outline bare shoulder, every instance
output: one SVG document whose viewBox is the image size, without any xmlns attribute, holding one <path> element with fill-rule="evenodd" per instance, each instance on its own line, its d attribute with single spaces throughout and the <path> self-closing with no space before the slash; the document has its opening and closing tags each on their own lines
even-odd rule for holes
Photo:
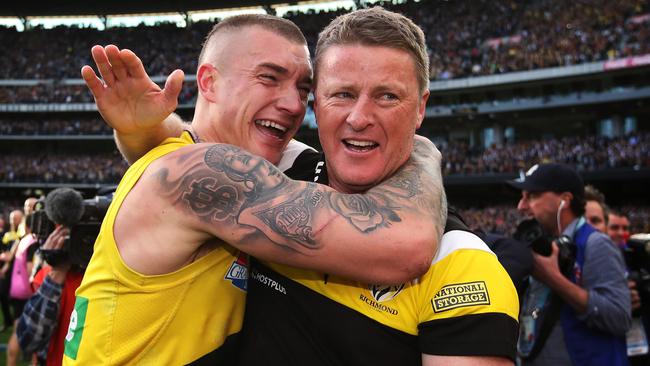
<svg viewBox="0 0 650 366">
<path fill-rule="evenodd" d="M 145 170 L 125 198 L 117 213 L 114 229 L 114 237 L 122 259 L 131 269 L 143 274 L 159 274 L 166 273 L 179 269 L 194 257 L 203 243 L 211 237 L 203 230 L 194 217 L 188 215 L 178 201 L 182 198 L 175 195 L 189 181 L 183 177 L 201 156 L 202 148 L 191 145 L 172 152 L 153 161 Z"/>
</svg>

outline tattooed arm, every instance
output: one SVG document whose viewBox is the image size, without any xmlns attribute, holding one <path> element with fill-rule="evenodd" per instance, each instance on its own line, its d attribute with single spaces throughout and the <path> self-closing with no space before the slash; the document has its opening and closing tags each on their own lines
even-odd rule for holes
<svg viewBox="0 0 650 366">
<path fill-rule="evenodd" d="M 328 187 L 313 183 L 292 181 L 267 161 L 233 146 L 218 144 L 196 144 L 166 158 L 164 166 L 156 168 L 153 175 L 158 194 L 163 196 L 194 226 L 231 244 L 241 250 L 265 260 L 322 271 L 372 283 L 398 283 L 419 276 L 429 268 L 446 218 L 446 201 L 439 180 L 439 165 L 428 163 L 418 155 L 431 155 L 432 147 L 419 141 L 412 161 L 384 183 L 361 194 L 341 194 Z"/>
</svg>

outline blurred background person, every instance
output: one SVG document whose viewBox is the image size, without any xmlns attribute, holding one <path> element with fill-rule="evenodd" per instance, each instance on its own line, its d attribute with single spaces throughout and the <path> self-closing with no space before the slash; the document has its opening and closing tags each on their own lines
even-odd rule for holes
<svg viewBox="0 0 650 366">
<path fill-rule="evenodd" d="M 604 194 L 599 191 L 598 189 L 591 185 L 585 185 L 585 216 L 588 223 L 601 232 L 607 234 L 607 228 L 609 209 L 606 205 Z"/>
</svg>

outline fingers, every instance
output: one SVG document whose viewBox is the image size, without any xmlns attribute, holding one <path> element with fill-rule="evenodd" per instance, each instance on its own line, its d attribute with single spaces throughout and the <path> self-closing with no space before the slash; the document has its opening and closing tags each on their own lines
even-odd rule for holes
<svg viewBox="0 0 650 366">
<path fill-rule="evenodd" d="M 112 86 L 116 80 L 114 75 L 104 47 L 97 45 L 92 47 L 91 52 L 92 56 L 103 79 L 107 86 Z"/>
<path fill-rule="evenodd" d="M 109 45 L 105 47 L 105 51 L 109 62 L 112 69 L 113 74 L 116 80 L 124 80 L 128 75 L 126 66 L 121 57 L 121 51 L 114 45 Z"/>
<path fill-rule="evenodd" d="M 65 228 L 62 226 L 58 226 L 48 237 L 46 241 L 43 246 L 43 249 L 57 250 L 62 248 L 66 239 L 70 235 L 69 229 Z"/>
<path fill-rule="evenodd" d="M 173 111 L 176 107 L 179 95 L 182 89 L 182 85 L 184 77 L 184 72 L 178 69 L 173 71 L 167 79 L 163 91 L 163 93 L 168 104 L 174 107 L 170 109 Z"/>
<path fill-rule="evenodd" d="M 148 76 L 141 61 L 136 54 L 131 51 L 127 49 L 122 49 L 119 54 L 122 61 L 129 75 L 136 78 L 147 78 Z"/>
<path fill-rule="evenodd" d="M 100 98 L 103 94 L 105 88 L 103 83 L 97 76 L 91 66 L 84 65 L 81 70 L 82 77 L 96 100 Z"/>
</svg>

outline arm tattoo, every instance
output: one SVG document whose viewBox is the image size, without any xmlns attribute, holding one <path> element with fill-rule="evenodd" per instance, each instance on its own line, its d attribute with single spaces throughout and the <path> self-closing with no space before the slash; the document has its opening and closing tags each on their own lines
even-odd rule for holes
<svg viewBox="0 0 650 366">
<path fill-rule="evenodd" d="M 174 205 L 181 205 L 205 223 L 221 222 L 230 225 L 243 225 L 256 229 L 257 235 L 262 234 L 278 245 L 294 250 L 302 248 L 316 248 L 320 245 L 315 240 L 315 231 L 319 230 L 336 216 L 342 217 L 361 233 L 368 233 L 401 221 L 400 211 L 410 210 L 423 211 L 413 205 L 413 201 L 429 194 L 421 175 L 419 164 L 406 164 L 392 178 L 363 194 L 339 194 L 314 183 L 298 183 L 289 179 L 274 166 L 262 158 L 250 154 L 235 146 L 216 144 L 208 147 L 198 145 L 179 155 L 165 167 L 158 170 L 155 174 L 162 192 L 173 200 Z M 170 178 L 173 171 L 178 178 Z"/>
<path fill-rule="evenodd" d="M 284 236 L 309 245 L 313 247 L 317 246 L 313 239 L 311 221 L 315 209 L 322 202 L 323 192 L 315 190 L 315 184 L 309 184 L 307 189 L 304 194 L 293 201 L 284 202 L 275 206 L 255 212 L 254 215 L 267 225 L 274 231 Z"/>
<path fill-rule="evenodd" d="M 399 222 L 402 220 L 397 213 L 398 207 L 393 207 L 389 206 L 390 200 L 384 198 L 385 206 L 379 205 L 374 198 L 361 195 L 354 195 L 332 194 L 330 197 L 330 203 L 333 209 L 337 212 L 355 227 L 362 232 L 370 232 L 378 228 L 390 226 L 390 222 Z M 374 194 L 375 198 L 380 194 Z"/>
</svg>

